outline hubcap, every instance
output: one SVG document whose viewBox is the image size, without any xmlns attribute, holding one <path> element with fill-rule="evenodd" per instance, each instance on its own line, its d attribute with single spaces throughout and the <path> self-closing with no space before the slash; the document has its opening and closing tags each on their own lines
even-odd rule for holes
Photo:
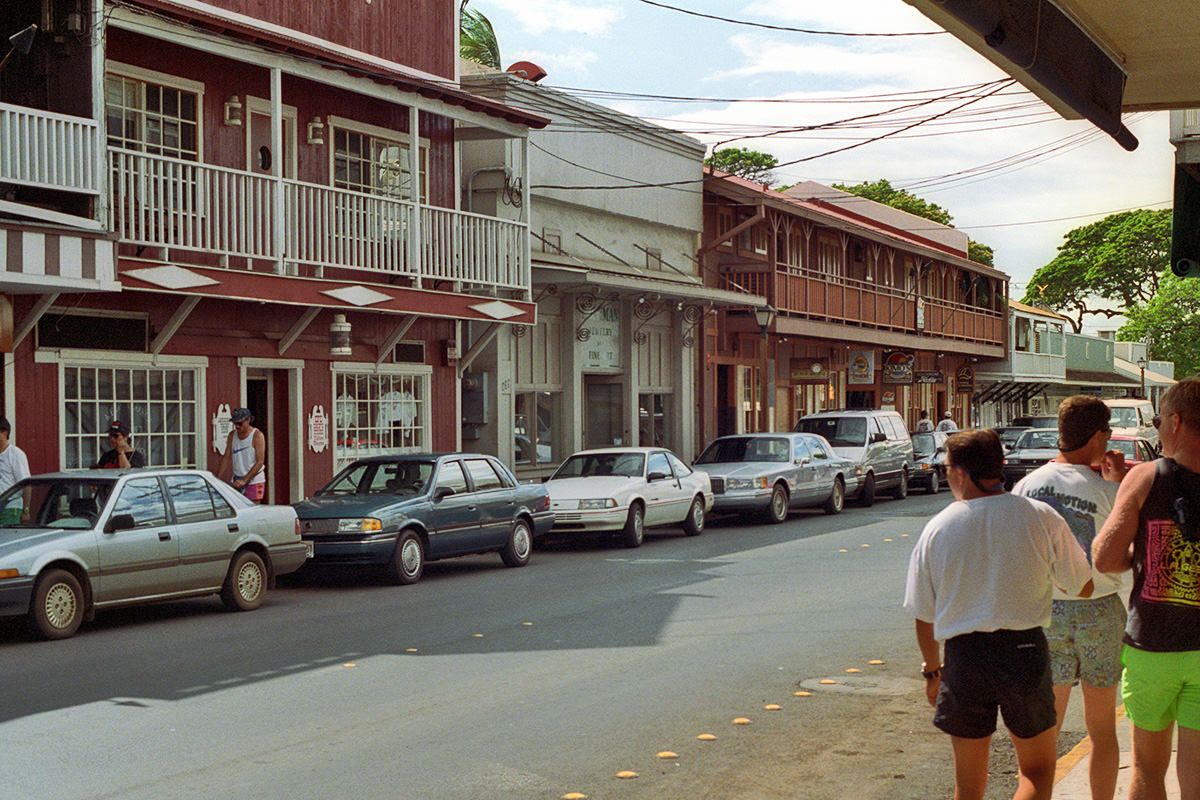
<svg viewBox="0 0 1200 800">
<path fill-rule="evenodd" d="M 698 501 L 694 501 L 692 508 L 692 514 L 693 524 L 696 529 L 702 529 L 704 522 L 704 512 L 702 503 Z"/>
<path fill-rule="evenodd" d="M 782 517 L 786 512 L 786 499 L 781 491 L 776 491 L 773 495 L 773 513 L 776 518 Z"/>
<path fill-rule="evenodd" d="M 253 601 L 259 596 L 263 588 L 263 576 L 256 564 L 249 562 L 243 565 L 238 575 L 238 590 L 241 597 L 248 601 Z"/>
<path fill-rule="evenodd" d="M 839 482 L 835 482 L 833 491 L 834 501 L 833 503 L 835 508 L 840 510 L 844 501 L 844 486 Z"/>
<path fill-rule="evenodd" d="M 635 539 L 640 542 L 643 538 L 644 532 L 644 517 L 640 512 L 635 510 L 634 513 L 634 525 Z"/>
<path fill-rule="evenodd" d="M 419 543 L 414 539 L 408 539 L 404 544 L 401 556 L 402 565 L 406 573 L 410 575 L 415 574 L 421 563 L 421 549 Z"/>
<path fill-rule="evenodd" d="M 514 549 L 519 558 L 523 558 L 529 553 L 531 544 L 531 539 L 528 528 L 523 524 L 518 524 L 514 531 L 513 537 Z"/>
<path fill-rule="evenodd" d="M 46 596 L 44 607 L 46 619 L 54 628 L 63 629 L 69 627 L 77 612 L 77 599 L 74 592 L 67 584 L 59 583 L 50 588 Z"/>
</svg>

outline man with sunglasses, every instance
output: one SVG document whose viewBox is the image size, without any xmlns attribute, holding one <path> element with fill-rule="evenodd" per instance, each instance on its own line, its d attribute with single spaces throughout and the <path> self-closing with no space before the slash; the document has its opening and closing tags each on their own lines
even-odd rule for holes
<svg viewBox="0 0 1200 800">
<path fill-rule="evenodd" d="M 128 425 L 121 421 L 114 421 L 109 425 L 108 434 L 111 448 L 103 453 L 100 458 L 91 468 L 95 469 L 122 468 L 139 468 L 145 466 L 144 456 L 132 446 L 131 432 Z"/>
<path fill-rule="evenodd" d="M 1163 458 L 1134 466 L 1120 486 L 1113 512 L 1094 544 L 1094 566 L 1107 573 L 1133 569 L 1128 621 L 1124 635 L 1122 695 L 1126 714 L 1134 724 L 1130 800 L 1161 800 L 1166 797 L 1165 778 L 1170 760 L 1174 727 L 1179 726 L 1176 767 L 1182 800 L 1200 800 L 1200 374 L 1178 382 L 1163 395 L 1154 425 L 1159 429 Z"/>
<path fill-rule="evenodd" d="M 1121 575 L 1093 571 L 1094 592 L 1088 599 L 1072 597 L 1058 589 L 1054 590 L 1051 623 L 1047 631 L 1056 709 L 1056 731 L 1061 729 L 1073 685 L 1081 683 L 1086 728 L 1092 744 L 1089 769 L 1092 800 L 1113 800 L 1120 766 L 1120 751 L 1116 728 L 1117 689 L 1122 674 L 1121 651 L 1127 612 L 1118 591 L 1122 588 Z M 1108 450 L 1111 409 L 1098 396 L 1076 395 L 1063 400 L 1058 409 L 1058 456 L 1017 482 L 1012 493 L 1047 503 L 1065 520 L 1084 552 L 1090 554 L 1096 535 L 1111 513 L 1120 481 L 1126 473 L 1122 452 Z"/>
<path fill-rule="evenodd" d="M 950 436 L 947 442 L 946 477 L 956 500 L 927 523 L 911 555 L 903 606 L 915 617 L 916 638 L 922 655 L 927 699 L 935 708 L 934 725 L 951 736 L 955 766 L 955 800 L 981 800 L 986 789 L 990 744 L 999 710 L 1011 735 L 1019 767 L 1018 800 L 1050 800 L 1056 764 L 1056 719 L 1049 654 L 1043 628 L 1050 623 L 1052 586 L 1058 586 L 1071 595 L 1087 596 L 1092 590 L 1091 567 L 1064 520 L 1048 505 L 1003 492 L 1003 448 L 995 430 L 969 430 Z"/>
</svg>

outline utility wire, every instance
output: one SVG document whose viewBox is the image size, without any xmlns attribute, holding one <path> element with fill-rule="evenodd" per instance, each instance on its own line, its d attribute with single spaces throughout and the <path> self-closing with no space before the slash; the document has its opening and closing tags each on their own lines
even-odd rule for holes
<svg viewBox="0 0 1200 800">
<path fill-rule="evenodd" d="M 708 14 L 649 0 L 637 0 L 644 4 L 692 16 L 733 24 L 786 32 L 791 32 L 815 35 L 842 36 L 851 37 L 897 37 L 943 35 L 946 31 L 911 32 L 897 33 L 878 33 L 846 32 L 808 29 L 767 24 L 748 21 Z"/>
</svg>

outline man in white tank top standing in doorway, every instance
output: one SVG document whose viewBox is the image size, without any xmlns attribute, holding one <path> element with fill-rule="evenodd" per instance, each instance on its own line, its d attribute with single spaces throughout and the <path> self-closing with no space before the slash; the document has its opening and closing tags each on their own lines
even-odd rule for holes
<svg viewBox="0 0 1200 800">
<path fill-rule="evenodd" d="M 229 482 L 249 499 L 255 502 L 261 502 L 265 495 L 265 436 L 260 430 L 252 426 L 253 416 L 249 409 L 240 407 L 233 410 L 231 417 L 234 427 L 230 434 L 218 471 L 218 477 Z M 230 472 L 232 465 L 232 480 L 228 477 Z"/>
</svg>

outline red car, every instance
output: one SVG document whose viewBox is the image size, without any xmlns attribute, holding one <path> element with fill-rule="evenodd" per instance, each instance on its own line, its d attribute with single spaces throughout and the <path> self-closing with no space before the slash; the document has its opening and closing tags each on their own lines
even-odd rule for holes
<svg viewBox="0 0 1200 800">
<path fill-rule="evenodd" d="M 1112 434 L 1110 438 L 1109 449 L 1116 449 L 1124 452 L 1126 465 L 1130 467 L 1143 462 L 1156 460 L 1158 455 L 1153 445 L 1146 438 L 1128 434 Z"/>
</svg>

